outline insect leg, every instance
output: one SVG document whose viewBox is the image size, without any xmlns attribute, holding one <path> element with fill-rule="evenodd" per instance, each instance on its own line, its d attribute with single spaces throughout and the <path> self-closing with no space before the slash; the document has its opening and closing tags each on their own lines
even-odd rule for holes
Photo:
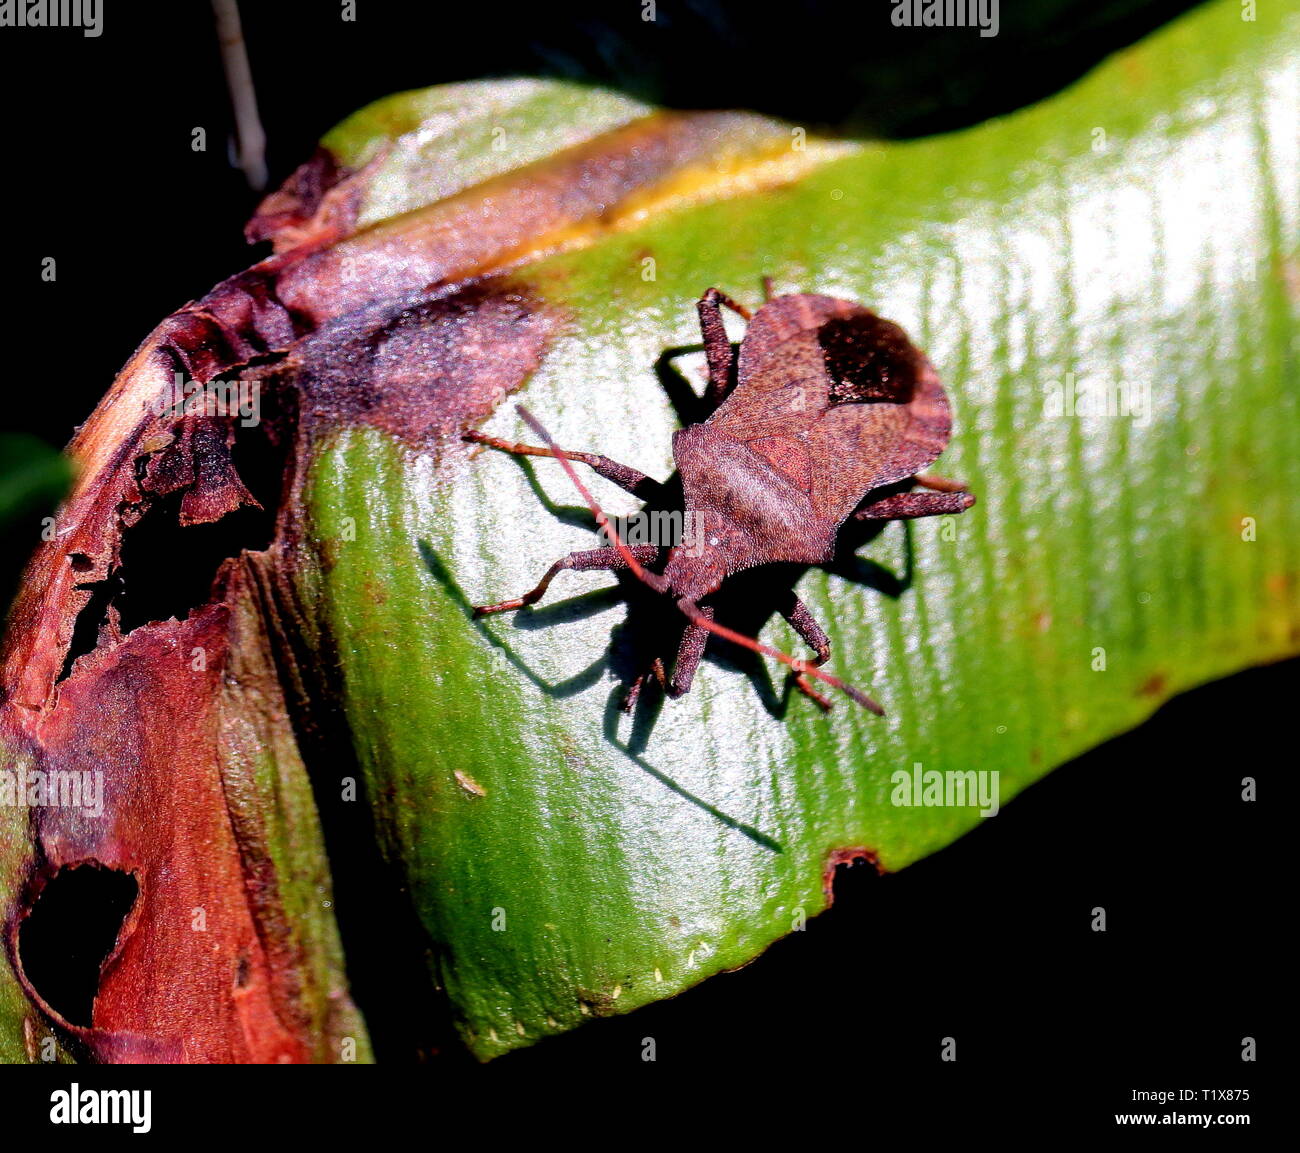
<svg viewBox="0 0 1300 1153">
<path fill-rule="evenodd" d="M 656 657 L 649 671 L 635 678 L 628 687 L 620 705 L 621 710 L 626 713 L 632 712 L 638 701 L 642 687 L 653 679 L 657 681 L 662 689 L 667 693 L 668 687 L 667 679 L 662 658 Z"/>
<path fill-rule="evenodd" d="M 829 639 L 821 627 L 812 616 L 805 603 L 791 593 L 791 603 L 781 610 L 782 614 L 800 636 L 817 654 L 814 664 L 821 665 L 829 658 L 831 649 Z"/>
<path fill-rule="evenodd" d="M 712 619 L 712 615 L 687 597 L 680 597 L 674 602 L 689 622 L 732 642 L 785 663 L 797 673 L 806 673 L 838 689 L 872 712 L 883 716 L 883 710 L 880 705 L 858 689 L 819 669 L 811 662 L 799 659 L 729 628 Z M 608 518 L 582 482 L 566 451 L 559 448 L 541 423 L 524 406 L 517 406 L 521 417 L 545 442 L 559 461 L 595 516 L 599 526 L 612 540 L 612 547 L 618 551 L 625 567 L 655 592 L 670 593 L 671 587 L 665 575 L 646 570 L 632 548 L 612 533 Z M 639 546 L 643 551 L 650 546 Z"/>
<path fill-rule="evenodd" d="M 838 689 L 877 715 L 884 715 L 884 709 L 871 698 L 854 687 L 816 667 L 817 662 L 797 658 L 729 628 L 714 620 L 711 614 L 686 597 L 677 599 L 677 606 L 691 623 L 741 646 L 776 659 L 792 668 L 796 674 L 809 675 Z"/>
<path fill-rule="evenodd" d="M 684 630 L 678 650 L 672 678 L 665 688 L 668 695 L 672 697 L 680 697 L 688 692 L 704 652 L 709 634 L 709 629 L 692 621 Z M 712 607 L 702 606 L 698 610 L 702 616 L 712 620 L 713 612 Z"/>
<path fill-rule="evenodd" d="M 670 697 L 680 697 L 688 692 L 703 655 L 709 634 L 707 627 L 691 622 L 682 635 L 671 681 L 663 687 Z M 810 664 L 821 666 L 830 656 L 829 639 L 801 600 L 792 596 L 792 603 L 782 610 L 782 614 L 817 654 Z M 796 686 L 828 710 L 831 704 L 824 696 L 813 689 L 806 675 L 801 672 L 794 677 Z M 700 606 L 699 612 L 709 619 L 713 619 L 713 610 L 707 606 Z"/>
<path fill-rule="evenodd" d="M 811 663 L 819 666 L 829 659 L 831 649 L 829 639 L 824 631 L 812 616 L 805 603 L 791 593 L 791 603 L 782 609 L 782 614 L 800 636 L 817 654 Z M 828 711 L 832 706 L 828 698 L 814 689 L 805 674 L 797 672 L 792 679 L 798 689 Z"/>
<path fill-rule="evenodd" d="M 543 596 L 554 577 L 561 571 L 617 570 L 630 567 L 624 555 L 615 547 L 605 547 L 592 550 L 574 552 L 554 563 L 546 572 L 536 587 L 520 597 L 484 606 L 476 606 L 473 611 L 474 620 L 490 614 L 515 610 L 536 603 Z M 660 549 L 654 545 L 624 546 L 638 562 L 649 563 L 657 559 Z"/>
<path fill-rule="evenodd" d="M 734 353 L 722 320 L 721 306 L 726 305 L 747 321 L 751 318 L 749 311 L 716 288 L 709 288 L 697 303 L 697 307 L 708 368 L 708 383 L 705 394 L 706 407 L 712 410 L 722 403 L 730 389 L 734 371 Z"/>
<path fill-rule="evenodd" d="M 586 464 L 598 474 L 641 499 L 649 499 L 657 495 L 662 488 L 661 483 L 631 467 L 612 460 L 600 454 L 565 451 L 568 459 Z M 477 431 L 469 431 L 464 434 L 462 439 L 516 455 L 546 457 L 554 458 L 555 454 L 550 448 L 528 445 L 490 436 Z"/>
<path fill-rule="evenodd" d="M 874 520 L 911 519 L 929 516 L 959 513 L 971 507 L 975 502 L 975 496 L 965 492 L 911 492 L 894 495 L 877 501 L 858 510 L 854 515 L 858 520 Z"/>
</svg>

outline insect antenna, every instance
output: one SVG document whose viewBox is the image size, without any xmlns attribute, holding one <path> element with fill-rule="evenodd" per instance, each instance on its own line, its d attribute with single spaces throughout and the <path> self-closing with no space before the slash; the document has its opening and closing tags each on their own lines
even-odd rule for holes
<svg viewBox="0 0 1300 1153">
<path fill-rule="evenodd" d="M 864 693 L 806 660 L 798 658 L 720 624 L 704 614 L 694 602 L 681 598 L 676 605 L 691 622 L 727 640 L 786 664 L 798 675 L 811 676 L 840 691 L 876 715 L 884 715 L 883 707 Z M 555 455 L 593 514 L 601 530 L 619 552 L 630 571 L 656 592 L 667 592 L 668 584 L 662 575 L 648 571 L 635 558 L 630 549 L 610 525 L 608 518 L 587 488 L 568 457 L 537 418 L 520 404 L 516 409 L 522 418 Z"/>
<path fill-rule="evenodd" d="M 657 592 L 664 592 L 667 588 L 667 581 L 659 574 L 649 572 L 636 559 L 630 549 L 611 525 L 608 518 L 585 485 L 565 452 L 556 443 L 544 426 L 521 404 L 516 409 L 524 420 L 539 436 L 560 462 L 565 471 L 594 515 L 600 529 L 618 551 L 632 573 Z"/>
</svg>

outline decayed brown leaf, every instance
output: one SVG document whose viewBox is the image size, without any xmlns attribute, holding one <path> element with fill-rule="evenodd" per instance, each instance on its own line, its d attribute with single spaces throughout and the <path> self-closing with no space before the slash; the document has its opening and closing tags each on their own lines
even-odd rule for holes
<svg viewBox="0 0 1300 1153">
<path fill-rule="evenodd" d="M 452 438 L 526 380 L 562 319 L 504 272 L 545 249 L 582 243 L 637 206 L 704 171 L 729 118 L 703 114 L 653 116 L 399 218 L 357 231 L 357 212 L 375 164 L 352 174 L 320 153 L 266 201 L 249 228 L 249 238 L 272 240 L 276 253 L 165 320 L 138 350 L 68 449 L 80 470 L 51 538 L 38 548 L 13 609 L 0 667 L 0 741 L 24 764 L 41 773 L 103 772 L 105 804 L 98 818 L 73 808 L 33 807 L 22 891 L 3 916 L 9 960 L 33 1003 L 74 1052 L 101 1061 L 320 1061 L 337 1059 L 340 1038 L 361 1034 L 335 955 L 323 952 L 276 861 L 286 841 L 306 844 L 327 877 L 317 821 L 277 809 L 278 791 L 308 790 L 276 661 L 292 661 L 283 636 L 304 623 L 282 577 L 298 546 L 294 480 L 311 440 L 339 424 L 374 422 L 422 446 Z M 70 1021 L 41 995 L 40 976 L 23 968 L 22 929 L 43 892 L 62 872 L 79 866 L 115 870 L 135 878 L 137 894 L 101 971 L 90 1022 Z M 237 377 L 258 387 L 264 418 L 254 431 L 227 408 L 175 411 L 176 385 Z M 202 590 L 188 604 L 150 598 L 160 579 L 146 564 Z M 205 574 L 189 544 L 210 533 L 217 552 Z"/>
</svg>

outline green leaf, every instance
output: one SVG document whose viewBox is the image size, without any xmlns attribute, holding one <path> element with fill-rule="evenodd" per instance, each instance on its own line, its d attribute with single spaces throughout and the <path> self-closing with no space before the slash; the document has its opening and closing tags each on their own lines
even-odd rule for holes
<svg viewBox="0 0 1300 1153">
<path fill-rule="evenodd" d="M 337 663 L 342 704 L 390 859 L 401 862 L 469 1046 L 487 1058 L 601 1015 L 628 1010 L 745 963 L 827 904 L 826 873 L 837 854 L 859 850 L 895 871 L 951 842 L 981 821 L 977 807 L 894 805 L 896 773 L 996 772 L 1003 804 L 1053 767 L 1140 721 L 1176 691 L 1300 651 L 1296 590 L 1300 445 L 1295 356 L 1300 24 L 1271 4 L 1247 22 L 1236 0 L 1196 10 L 1044 103 L 961 133 L 895 145 L 817 143 L 793 152 L 790 127 L 745 117 L 716 121 L 701 160 L 636 204 L 484 266 L 561 319 L 524 395 L 562 446 L 600 452 L 664 479 L 676 418 L 654 366 L 666 349 L 697 341 L 692 301 L 710 284 L 754 304 L 763 274 L 778 288 L 854 298 L 903 325 L 936 365 L 954 407 L 955 437 L 936 469 L 966 481 L 981 503 L 953 521 L 890 525 L 861 549 L 860 581 L 814 569 L 796 587 L 834 642 L 831 670 L 884 702 L 883 720 L 843 703 L 828 717 L 797 695 L 783 708 L 781 673 L 715 644 L 687 698 L 625 718 L 615 707 L 637 628 L 600 574 L 563 574 L 538 610 L 474 624 L 466 606 L 524 592 L 556 557 L 596 545 L 557 464 L 527 468 L 497 452 L 418 454 L 395 430 L 347 423 L 316 443 L 303 483 L 304 533 L 319 555 L 295 576 L 322 659 Z M 458 137 L 457 100 L 438 90 L 384 102 L 329 137 L 352 163 L 377 156 L 376 204 L 450 211 L 482 188 L 394 195 L 406 180 L 421 189 L 431 160 L 418 144 L 431 108 L 450 154 L 499 180 L 478 110 Z M 528 116 L 556 141 L 581 134 L 581 102 L 569 88 L 528 85 Z M 484 427 L 510 439 L 528 438 L 508 403 Z M 598 480 L 593 488 L 612 514 L 636 503 Z M 779 617 L 761 628 L 767 644 L 798 646 Z M 620 99 L 590 94 L 617 122 Z M 1098 805 L 1124 782 L 1097 781 Z M 676 362 L 698 381 L 699 355 Z"/>
<path fill-rule="evenodd" d="M 250 225 L 277 253 L 167 318 L 141 346 L 68 450 L 78 475 L 21 586 L 0 660 L 2 766 L 76 769 L 95 747 L 136 750 L 105 761 L 102 820 L 65 805 L 0 808 L 0 875 L 8 958 L 0 970 L 0 1058 L 41 1060 L 45 1037 L 101 1060 L 367 1060 L 370 1049 L 344 983 L 342 949 L 365 985 L 383 948 L 386 988 L 355 991 L 372 1015 L 427 1007 L 407 968 L 424 950 L 369 843 L 374 834 L 409 896 L 468 1044 L 483 1058 L 666 995 L 749 960 L 826 905 L 836 862 L 859 856 L 898 870 L 979 823 L 978 805 L 901 805 L 913 772 L 997 774 L 999 805 L 1059 763 L 1143 718 L 1173 691 L 1300 650 L 1295 591 L 1297 188 L 1298 18 L 1222 0 L 1172 25 L 1049 101 L 972 130 L 901 145 L 821 140 L 752 113 L 658 113 L 616 94 L 528 80 L 464 85 L 391 98 L 344 123 Z M 952 520 L 888 525 L 843 566 L 797 574 L 797 587 L 835 643 L 831 669 L 884 701 L 883 720 L 843 703 L 830 718 L 784 688 L 782 671 L 718 643 L 686 699 L 620 715 L 621 682 L 670 641 L 670 624 L 639 585 L 565 573 L 542 608 L 474 624 L 467 606 L 524 591 L 556 556 L 594 544 L 589 519 L 554 462 L 525 463 L 461 444 L 467 426 L 524 435 L 507 395 L 517 388 L 566 447 L 597 450 L 666 478 L 683 379 L 700 380 L 693 301 L 711 283 L 755 304 L 763 274 L 780 290 L 850 296 L 899 321 L 930 354 L 951 396 L 957 432 L 938 469 L 967 481 L 981 503 Z M 135 875 L 138 894 L 95 986 L 90 1022 L 66 1019 L 12 945 L 47 883 L 86 863 Z M 263 422 L 169 408 L 178 363 L 204 381 L 247 376 L 265 388 Z M 719 610 L 772 645 L 797 647 L 758 587 L 738 580 Z M 592 482 L 613 513 L 635 508 L 626 494 Z M 373 1020 L 394 1052 L 409 1020 Z M 1112 803 L 1124 783 L 1097 781 L 1098 804 Z"/>
<path fill-rule="evenodd" d="M 0 531 L 9 533 L 20 518 L 43 506 L 52 507 L 66 486 L 71 473 L 67 460 L 33 436 L 0 433 Z M 25 1041 L 62 1063 L 70 1059 L 66 1049 L 56 1041 L 51 1051 L 44 1035 L 38 1033 L 33 1024 L 25 1029 L 24 1021 L 28 1019 L 27 1002 L 20 987 L 7 967 L 0 967 L 0 1064 L 26 1060 Z M 26 842 L 25 815 L 18 807 L 0 806 L 0 893 L 16 892 L 21 884 L 22 848 Z M 11 590 L 12 573 L 7 565 L 0 578 L 4 595 Z M 10 767 L 7 758 L 2 768 Z"/>
<path fill-rule="evenodd" d="M 42 512 L 51 512 L 70 481 L 72 470 L 68 459 L 37 438 L 26 434 L 2 433 L 0 437 L 0 545 L 5 559 L 0 564 L 0 598 L 6 610 L 23 559 L 40 527 L 38 520 Z"/>
<path fill-rule="evenodd" d="M 70 468 L 65 458 L 36 438 L 24 434 L 0 434 L 0 528 L 7 527 L 10 522 L 30 509 L 45 504 L 52 504 L 64 490 L 70 477 Z"/>
</svg>

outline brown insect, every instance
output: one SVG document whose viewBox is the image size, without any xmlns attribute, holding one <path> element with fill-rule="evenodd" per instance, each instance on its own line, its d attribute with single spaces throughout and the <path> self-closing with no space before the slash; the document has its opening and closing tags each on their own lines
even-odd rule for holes
<svg viewBox="0 0 1300 1153">
<path fill-rule="evenodd" d="M 960 483 L 920 472 L 941 454 L 952 434 L 949 405 L 933 367 L 898 326 L 849 301 L 809 293 L 773 297 L 765 277 L 765 303 L 754 315 L 713 287 L 697 303 L 709 375 L 704 399 L 712 415 L 673 434 L 673 455 L 682 481 L 686 513 L 703 538 L 671 546 L 661 573 L 648 569 L 665 551 L 658 545 L 628 545 L 619 538 L 571 464 L 578 461 L 641 499 L 651 498 L 663 489 L 657 480 L 598 454 L 562 450 L 522 405 L 518 411 L 546 444 L 540 448 L 470 432 L 465 439 L 510 453 L 558 458 L 586 501 L 611 545 L 573 553 L 552 565 L 535 588 L 520 597 L 474 609 L 476 617 L 537 603 L 560 570 L 628 570 L 657 592 L 670 596 L 687 619 L 670 680 L 660 659 L 631 686 L 623 707 L 630 710 L 642 685 L 652 674 L 671 697 L 688 692 L 710 632 L 790 665 L 796 686 L 826 710 L 832 703 L 812 686 L 811 677 L 838 689 L 879 715 L 884 710 L 871 698 L 819 668 L 831 655 L 828 638 L 802 601 L 792 595 L 780 611 L 816 655 L 798 659 L 719 624 L 706 600 L 737 572 L 773 563 L 824 564 L 832 559 L 841 527 L 850 519 L 883 521 L 963 512 L 976 502 Z M 725 331 L 721 311 L 724 305 L 749 322 L 737 358 Z M 931 492 L 881 491 L 909 481 Z"/>
</svg>

